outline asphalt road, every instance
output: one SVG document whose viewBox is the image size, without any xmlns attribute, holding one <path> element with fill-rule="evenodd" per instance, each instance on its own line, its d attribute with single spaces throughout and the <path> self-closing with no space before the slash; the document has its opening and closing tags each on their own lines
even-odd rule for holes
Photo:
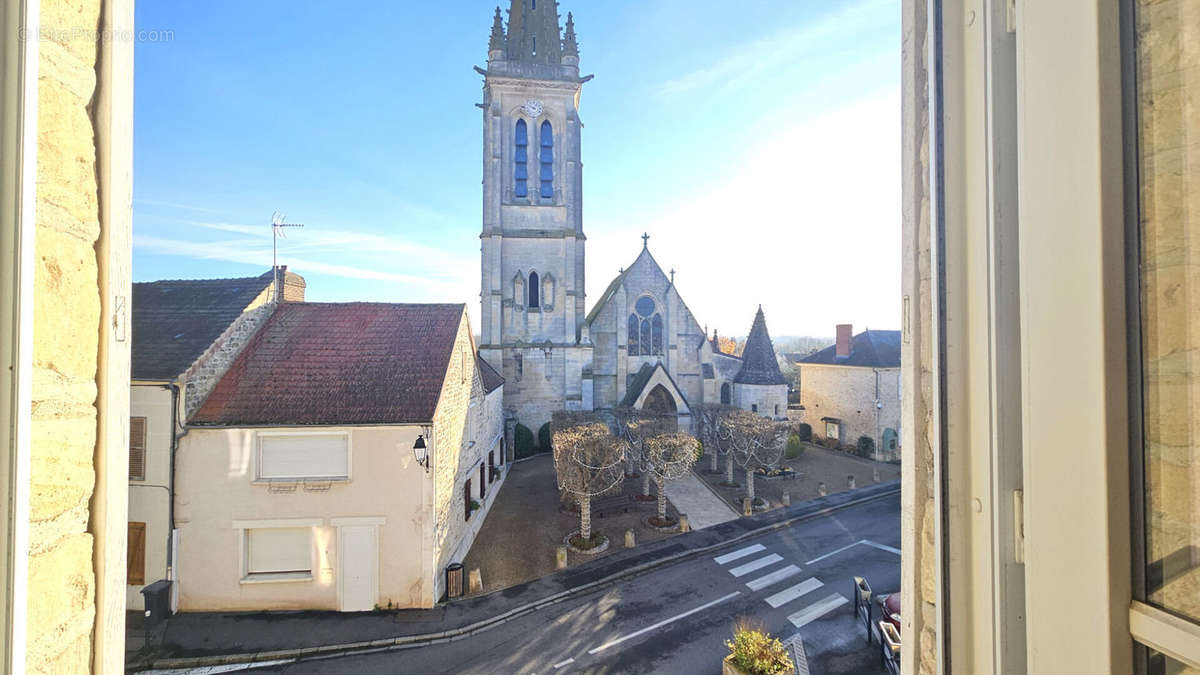
<svg viewBox="0 0 1200 675">
<path fill-rule="evenodd" d="M 877 643 L 867 648 L 863 628 L 852 616 L 852 577 L 866 576 L 876 593 L 898 592 L 900 572 L 900 530 L 899 495 L 892 496 L 855 506 L 636 577 L 611 588 L 566 601 L 467 638 L 421 648 L 384 651 L 296 663 L 257 670 L 295 675 L 310 673 L 435 673 L 556 675 L 562 673 L 673 673 L 696 675 L 718 672 L 735 621 L 748 618 L 784 641 L 797 635 L 803 640 L 811 673 L 881 673 Z"/>
</svg>

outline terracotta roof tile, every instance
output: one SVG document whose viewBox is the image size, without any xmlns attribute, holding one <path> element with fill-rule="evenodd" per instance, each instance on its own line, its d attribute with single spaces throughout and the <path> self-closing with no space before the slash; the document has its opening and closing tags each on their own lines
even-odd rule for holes
<svg viewBox="0 0 1200 675">
<path fill-rule="evenodd" d="M 190 422 L 199 425 L 230 426 L 281 425 L 396 424 L 432 421 L 460 323 L 466 319 L 464 304 L 303 303 L 283 303 L 247 345 Z"/>
</svg>

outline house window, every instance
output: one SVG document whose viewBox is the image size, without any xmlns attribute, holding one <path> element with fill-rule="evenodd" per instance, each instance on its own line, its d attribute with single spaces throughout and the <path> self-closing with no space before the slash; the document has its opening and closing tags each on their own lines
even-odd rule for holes
<svg viewBox="0 0 1200 675">
<path fill-rule="evenodd" d="M 528 198 L 527 180 L 528 156 L 527 157 L 528 137 L 527 126 L 525 120 L 518 120 L 515 131 L 514 174 L 514 196 L 518 198 Z"/>
<path fill-rule="evenodd" d="M 532 308 L 536 308 L 540 306 L 540 300 L 539 296 L 540 292 L 539 281 L 539 276 L 535 271 L 531 271 L 529 278 L 529 286 L 528 307 Z"/>
<path fill-rule="evenodd" d="M 145 474 L 146 433 L 147 421 L 146 417 L 130 417 L 129 471 L 129 480 L 145 481 Z"/>
<path fill-rule="evenodd" d="M 140 586 L 145 584 L 145 536 L 146 524 L 142 522 L 128 522 L 127 533 L 127 584 Z"/>
<path fill-rule="evenodd" d="M 755 413 L 759 412 L 758 411 L 758 405 L 756 404 L 752 404 L 751 407 L 751 411 Z"/>
<path fill-rule="evenodd" d="M 244 558 L 245 578 L 250 579 L 257 577 L 283 577 L 306 578 L 311 577 L 312 567 L 312 527 L 289 527 L 287 528 L 249 528 L 243 530 Z"/>
<path fill-rule="evenodd" d="M 779 406 L 777 403 L 774 407 L 774 416 L 777 417 L 779 416 Z"/>
<path fill-rule="evenodd" d="M 300 480 L 309 479 L 332 480 L 345 480 L 349 478 L 349 435 L 344 433 L 332 434 L 263 434 L 259 436 L 258 470 L 257 478 L 261 480 Z"/>
<path fill-rule="evenodd" d="M 472 489 L 472 481 L 468 478 L 465 482 L 463 491 L 464 501 L 464 520 L 469 520 L 471 513 Z"/>
<path fill-rule="evenodd" d="M 634 306 L 634 312 L 630 314 L 628 321 L 628 352 L 630 356 L 643 355 L 661 355 L 663 351 L 663 334 L 664 324 L 655 302 L 650 296 L 640 296 Z"/>
<path fill-rule="evenodd" d="M 492 473 L 491 469 L 495 466 L 495 451 L 489 451 L 488 457 L 489 479 L 489 483 L 493 481 Z"/>
<path fill-rule="evenodd" d="M 721 405 L 731 405 L 732 399 L 731 390 L 731 386 L 728 382 L 721 385 L 720 396 Z"/>
<path fill-rule="evenodd" d="M 825 433 L 826 437 L 832 439 L 840 441 L 840 423 L 833 421 L 826 421 Z"/>
<path fill-rule="evenodd" d="M 480 480 L 479 489 L 479 498 L 482 503 L 486 495 L 486 479 L 487 475 L 486 469 L 488 468 L 481 463 L 479 470 L 479 476 Z"/>
<path fill-rule="evenodd" d="M 540 196 L 545 199 L 553 199 L 553 134 L 552 127 L 549 121 L 543 121 L 541 126 L 540 171 Z"/>
</svg>

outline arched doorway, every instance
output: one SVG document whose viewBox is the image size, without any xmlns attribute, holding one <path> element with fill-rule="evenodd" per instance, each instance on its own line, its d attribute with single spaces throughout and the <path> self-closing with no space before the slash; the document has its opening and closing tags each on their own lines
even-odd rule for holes
<svg viewBox="0 0 1200 675">
<path fill-rule="evenodd" d="M 731 385 L 728 382 L 721 385 L 720 396 L 720 401 L 722 405 L 732 405 Z"/>
<path fill-rule="evenodd" d="M 674 399 L 664 386 L 660 384 L 655 387 L 646 397 L 641 408 L 646 411 L 664 415 L 668 414 L 673 415 L 677 413 L 677 407 Z"/>
</svg>

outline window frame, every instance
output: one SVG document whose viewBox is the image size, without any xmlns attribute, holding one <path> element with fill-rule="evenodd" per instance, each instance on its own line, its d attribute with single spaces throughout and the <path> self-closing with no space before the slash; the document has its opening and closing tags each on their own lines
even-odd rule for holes
<svg viewBox="0 0 1200 675">
<path fill-rule="evenodd" d="M 238 539 L 239 575 L 239 584 L 246 585 L 274 583 L 311 582 L 315 580 L 315 572 L 317 568 L 316 537 L 315 529 L 323 526 L 323 518 L 293 518 L 284 519 L 235 520 L 232 524 Z M 309 569 L 307 573 L 296 572 L 250 573 L 249 568 L 249 554 L 248 539 L 250 530 L 267 530 L 269 529 L 307 529 L 309 538 Z"/>
<path fill-rule="evenodd" d="M 147 469 L 146 465 L 148 438 L 148 419 L 144 416 L 130 416 L 130 425 L 129 456 L 130 462 L 129 481 L 142 482 L 146 481 Z M 141 454 L 141 473 L 138 475 L 133 474 L 132 465 L 135 454 L 135 449 L 140 450 Z M 139 449 L 134 443 L 135 429 L 140 422 L 141 430 L 141 445 Z"/>
<path fill-rule="evenodd" d="M 261 484 L 301 482 L 309 481 L 318 482 L 330 481 L 336 483 L 350 483 L 353 478 L 353 434 L 349 431 L 259 431 L 255 432 L 253 463 L 252 484 Z M 346 476 L 275 476 L 267 477 L 263 476 L 262 441 L 263 437 L 290 437 L 331 436 L 340 436 L 345 438 L 346 465 Z"/>
</svg>

